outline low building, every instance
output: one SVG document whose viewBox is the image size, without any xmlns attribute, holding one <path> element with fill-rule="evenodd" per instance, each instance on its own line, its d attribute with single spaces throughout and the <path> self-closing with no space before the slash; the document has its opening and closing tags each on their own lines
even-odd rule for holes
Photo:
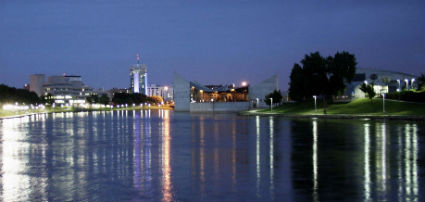
<svg viewBox="0 0 425 202">
<path fill-rule="evenodd" d="M 95 94 L 92 88 L 84 84 L 82 80 L 81 76 L 69 75 L 64 75 L 62 76 L 49 76 L 47 83 L 43 85 L 43 93 L 45 96 L 50 95 L 55 101 L 55 103 L 62 104 L 86 103 L 86 97 Z"/>
<path fill-rule="evenodd" d="M 156 84 L 150 84 L 147 89 L 147 95 L 150 96 L 158 96 L 162 97 L 164 101 L 172 101 L 173 99 L 173 88 L 166 85 L 161 86 Z"/>
<path fill-rule="evenodd" d="M 199 112 L 240 111 L 247 110 L 255 105 L 256 107 L 265 106 L 264 99 L 266 95 L 278 89 L 277 80 L 277 75 L 271 77 L 258 84 L 252 86 L 248 85 L 239 86 L 231 85 L 203 85 L 197 82 L 186 80 L 176 73 L 174 75 L 174 95 L 175 111 L 182 111 Z"/>
<path fill-rule="evenodd" d="M 369 84 L 373 83 L 375 92 L 378 96 L 383 93 L 393 92 L 400 91 L 404 89 L 409 89 L 417 87 L 415 80 L 417 76 L 410 74 L 399 72 L 367 68 L 357 68 L 355 75 L 351 83 L 347 85 L 347 89 L 343 97 L 348 98 L 354 99 L 359 98 L 364 98 L 365 94 L 360 90 L 360 86 L 364 83 L 368 83 Z"/>
</svg>

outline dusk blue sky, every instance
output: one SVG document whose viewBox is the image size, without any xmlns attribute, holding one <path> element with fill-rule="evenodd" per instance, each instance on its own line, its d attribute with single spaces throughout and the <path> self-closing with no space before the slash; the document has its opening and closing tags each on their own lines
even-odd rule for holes
<svg viewBox="0 0 425 202">
<path fill-rule="evenodd" d="M 299 0 L 295 1 L 253 0 L 55 0 L 0 0 L 0 83 L 20 87 L 29 82 L 29 74 L 40 73 L 48 75 L 68 74 L 81 75 L 85 83 L 96 88 L 129 87 L 129 66 L 136 61 L 136 53 L 141 53 L 142 60 L 148 66 L 149 82 L 154 83 L 171 85 L 174 70 L 187 79 L 209 84 L 240 83 L 243 79 L 252 84 L 278 73 L 280 89 L 287 90 L 290 72 L 293 64 L 300 61 L 307 53 L 318 51 L 325 56 L 332 55 L 338 51 L 348 51 L 356 55 L 358 67 L 369 67 L 418 74 L 425 72 L 425 0 L 400 1 L 325 0 L 315 1 Z"/>
</svg>

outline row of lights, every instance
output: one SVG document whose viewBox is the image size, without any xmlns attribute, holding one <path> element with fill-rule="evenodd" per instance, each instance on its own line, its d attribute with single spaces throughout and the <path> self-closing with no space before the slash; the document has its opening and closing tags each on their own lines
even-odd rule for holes
<svg viewBox="0 0 425 202">
<path fill-rule="evenodd" d="M 2 109 L 4 110 L 13 111 L 25 110 L 34 109 L 45 109 L 45 106 L 43 104 L 35 105 L 31 104 L 29 105 L 25 105 L 24 103 L 21 105 L 19 105 L 16 101 L 15 104 L 7 104 L 3 105 Z"/>
</svg>

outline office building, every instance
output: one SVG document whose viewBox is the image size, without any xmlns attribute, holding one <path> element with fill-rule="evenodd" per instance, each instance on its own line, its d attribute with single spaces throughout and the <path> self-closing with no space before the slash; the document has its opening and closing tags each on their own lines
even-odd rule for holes
<svg viewBox="0 0 425 202">
<path fill-rule="evenodd" d="M 50 95 L 55 101 L 55 103 L 64 104 L 62 103 L 75 104 L 86 103 L 86 97 L 91 95 L 95 93 L 92 88 L 84 84 L 82 80 L 81 76 L 71 75 L 64 75 L 62 76 L 49 76 L 47 83 L 43 85 L 43 91 L 46 96 Z"/>
<path fill-rule="evenodd" d="M 144 64 L 140 64 L 140 57 L 138 53 L 137 56 L 137 64 L 135 64 L 131 65 L 130 70 L 130 75 L 129 73 L 130 79 L 130 90 L 131 88 L 133 93 L 142 93 L 146 95 L 148 94 L 147 90 L 148 86 L 147 66 Z"/>
</svg>

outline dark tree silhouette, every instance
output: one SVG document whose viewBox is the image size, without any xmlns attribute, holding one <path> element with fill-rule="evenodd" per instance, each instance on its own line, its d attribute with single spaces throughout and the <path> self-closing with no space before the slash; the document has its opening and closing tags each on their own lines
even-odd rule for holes
<svg viewBox="0 0 425 202">
<path fill-rule="evenodd" d="M 354 55 L 347 52 L 337 53 L 332 57 L 325 58 L 321 56 L 319 52 L 315 52 L 305 56 L 301 62 L 302 67 L 296 63 L 291 71 L 289 93 L 291 99 L 298 101 L 312 99 L 312 95 L 316 95 L 322 97 L 324 105 L 324 113 L 326 113 L 326 105 L 328 100 L 333 96 L 342 94 L 346 87 L 346 83 L 351 83 L 355 73 L 357 63 Z"/>
<path fill-rule="evenodd" d="M 373 96 L 374 98 L 376 94 L 374 90 L 373 83 L 369 85 L 368 85 L 364 83 L 363 83 L 360 88 L 361 91 L 365 93 L 372 103 Z"/>
<path fill-rule="evenodd" d="M 272 104 L 271 103 L 271 99 L 269 98 L 272 98 L 273 99 L 273 103 L 274 105 L 279 104 L 282 102 L 282 97 L 283 97 L 279 89 L 279 91 L 276 90 L 271 93 L 265 96 L 265 103 L 268 105 Z"/>
<path fill-rule="evenodd" d="M 9 103 L 13 103 L 17 102 L 21 104 L 23 103 L 28 104 L 36 104 L 40 103 L 40 99 L 37 95 L 37 94 L 33 92 L 29 92 L 28 90 L 23 89 L 19 89 L 2 84 L 0 84 L 0 104 Z"/>
</svg>

